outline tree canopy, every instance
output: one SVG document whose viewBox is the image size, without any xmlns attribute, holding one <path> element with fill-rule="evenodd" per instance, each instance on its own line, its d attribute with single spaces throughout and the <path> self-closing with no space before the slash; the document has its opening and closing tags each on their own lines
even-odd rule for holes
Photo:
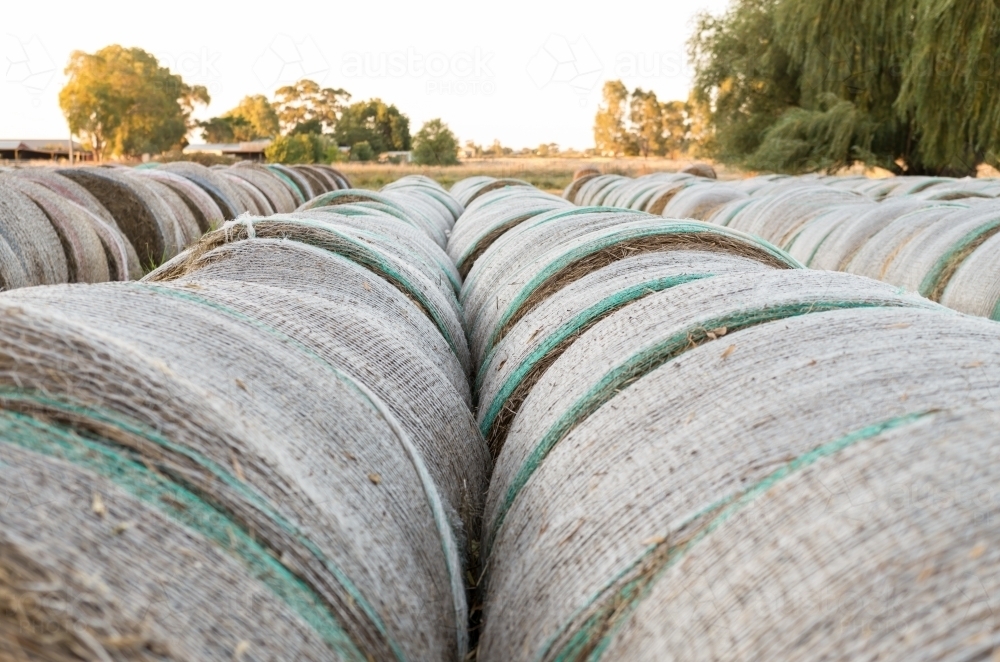
<svg viewBox="0 0 1000 662">
<path fill-rule="evenodd" d="M 738 0 L 721 16 L 702 14 L 688 47 L 695 67 L 695 98 L 709 107 L 715 154 L 721 160 L 754 168 L 788 172 L 832 170 L 860 162 L 911 174 L 972 174 L 979 163 L 996 164 L 1000 133 L 1000 105 L 995 103 L 1000 55 L 1000 3 L 968 0 Z"/>
<path fill-rule="evenodd" d="M 457 153 L 459 142 L 455 135 L 439 117 L 425 123 L 413 138 L 413 162 L 422 165 L 453 165 L 458 164 Z"/>
<path fill-rule="evenodd" d="M 275 93 L 274 109 L 284 133 L 292 132 L 298 125 L 306 123 L 318 124 L 322 126 L 322 132 L 332 131 L 338 123 L 345 105 L 352 96 L 341 88 L 321 88 L 314 80 L 302 79 L 291 85 L 279 88 Z M 310 132 L 299 129 L 299 133 Z"/>
<path fill-rule="evenodd" d="M 74 50 L 65 72 L 70 78 L 59 94 L 59 103 L 73 134 L 80 136 L 99 160 L 109 155 L 122 156 L 136 156 L 145 153 L 158 153 L 183 144 L 185 135 L 193 125 L 190 116 L 196 104 L 207 104 L 210 99 L 205 87 L 185 85 L 181 77 L 160 66 L 156 58 L 142 49 L 111 45 L 91 54 Z"/>
<path fill-rule="evenodd" d="M 334 130 L 334 137 L 338 144 L 344 146 L 352 146 L 362 142 L 367 142 L 376 154 L 388 151 L 402 151 L 411 149 L 411 138 L 409 130 L 409 119 L 393 105 L 387 105 L 378 98 L 366 101 L 354 103 L 344 109 Z"/>
<path fill-rule="evenodd" d="M 662 156 L 667 155 L 676 156 L 677 152 L 686 148 L 688 142 L 688 109 L 686 103 L 680 101 L 660 102 L 654 92 L 637 88 L 630 94 L 622 81 L 606 81 L 602 93 L 603 101 L 595 118 L 594 131 L 596 148 L 602 153 L 646 156 L 655 155 Z"/>
</svg>

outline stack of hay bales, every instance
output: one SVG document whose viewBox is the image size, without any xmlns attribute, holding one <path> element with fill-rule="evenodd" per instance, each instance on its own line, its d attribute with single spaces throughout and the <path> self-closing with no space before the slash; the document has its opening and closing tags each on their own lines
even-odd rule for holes
<svg viewBox="0 0 1000 662">
<path fill-rule="evenodd" d="M 244 216 L 213 231 L 139 282 L 23 289 L 0 295 L 0 632 L 0 657 L 7 659 L 399 659 L 462 660 L 467 652 L 466 558 L 470 537 L 477 540 L 490 458 L 469 408 L 470 394 L 462 357 L 467 354 L 451 278 L 435 261 L 445 254 L 429 235 L 417 238 L 421 222 L 357 203 L 266 217 Z M 409 195 L 446 200 L 447 193 L 416 182 Z M 14 506 L 22 494 L 38 501 L 37 508 Z"/>
<path fill-rule="evenodd" d="M 616 209 L 581 208 L 538 215 L 496 238 L 470 269 L 462 294 L 477 372 L 478 421 L 496 458 L 482 525 L 484 623 L 477 659 L 758 659 L 986 657 L 1000 646 L 1000 625 L 991 613 L 1000 590 L 1000 521 L 996 517 L 995 481 L 1000 477 L 1000 407 L 994 395 L 1000 380 L 1000 327 L 987 320 L 968 317 L 888 284 L 847 273 L 811 271 L 765 241 L 734 229 Z M 793 215 L 769 223 L 786 233 Z"/>
<path fill-rule="evenodd" d="M 993 239 L 1000 231 L 1000 182 L 995 180 L 957 179 L 938 177 L 902 177 L 874 180 L 861 177 L 801 176 L 763 176 L 730 183 L 683 173 L 676 175 L 658 174 L 632 179 L 615 176 L 593 176 L 572 182 L 563 197 L 580 206 L 599 204 L 641 210 L 671 218 L 690 218 L 738 229 L 760 237 L 780 247 L 810 268 L 845 271 L 883 280 L 960 311 L 1000 320 L 1000 240 Z"/>
<path fill-rule="evenodd" d="M 350 186 L 342 174 L 326 166 L 283 166 L 242 163 L 226 168 L 210 168 L 186 162 L 140 167 L 19 168 L 5 170 L 0 176 L 0 277 L 0 290 L 54 283 L 92 283 L 134 279 L 176 255 L 208 231 L 245 212 L 261 215 L 291 212 L 317 195 Z M 426 204 L 440 204 L 434 199 Z"/>
</svg>

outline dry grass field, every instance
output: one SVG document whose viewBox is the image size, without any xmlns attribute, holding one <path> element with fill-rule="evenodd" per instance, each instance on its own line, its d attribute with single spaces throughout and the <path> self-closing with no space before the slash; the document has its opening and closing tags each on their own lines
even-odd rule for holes
<svg viewBox="0 0 1000 662">
<path fill-rule="evenodd" d="M 559 193 L 571 182 L 574 171 L 586 167 L 597 167 L 602 173 L 618 174 L 634 177 L 653 172 L 677 172 L 692 161 L 637 157 L 617 158 L 535 158 L 465 159 L 459 166 L 437 167 L 419 166 L 410 164 L 340 163 L 333 165 L 343 172 L 356 188 L 377 189 L 405 175 L 420 174 L 431 177 L 447 188 L 460 179 L 477 175 L 484 175 L 522 179 L 539 188 L 554 193 Z M 736 171 L 727 171 L 724 167 L 715 165 L 720 179 L 734 179 L 747 175 Z"/>
</svg>

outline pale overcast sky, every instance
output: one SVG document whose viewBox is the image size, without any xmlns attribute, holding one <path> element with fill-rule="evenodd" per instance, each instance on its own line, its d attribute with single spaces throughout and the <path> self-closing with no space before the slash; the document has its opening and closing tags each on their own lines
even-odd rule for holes
<svg viewBox="0 0 1000 662">
<path fill-rule="evenodd" d="M 202 118 L 223 113 L 248 94 L 263 93 L 270 98 L 277 87 L 302 77 L 349 91 L 355 101 L 377 96 L 409 115 L 413 133 L 428 119 L 440 116 L 460 138 L 486 144 L 496 138 L 515 149 L 547 142 L 580 149 L 592 146 L 592 123 L 603 81 L 621 77 L 628 87 L 652 88 L 662 100 L 686 98 L 690 80 L 685 44 L 698 11 L 724 11 L 728 0 L 703 0 L 648 2 L 561 3 L 515 0 L 489 6 L 455 2 L 337 2 L 285 1 L 245 4 L 179 0 L 158 4 L 100 1 L 66 3 L 40 0 L 4 4 L 0 26 L 0 138 L 57 138 L 69 133 L 56 99 L 65 79 L 63 71 L 72 50 L 94 51 L 111 43 L 144 48 L 190 83 L 206 85 L 213 103 L 195 114 Z"/>
</svg>

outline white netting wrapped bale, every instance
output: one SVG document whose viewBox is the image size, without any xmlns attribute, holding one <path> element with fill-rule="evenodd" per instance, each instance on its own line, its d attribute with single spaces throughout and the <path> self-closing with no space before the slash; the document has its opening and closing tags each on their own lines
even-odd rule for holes
<svg viewBox="0 0 1000 662">
<path fill-rule="evenodd" d="M 861 205 L 857 213 L 864 213 L 864 206 L 875 204 L 867 198 L 857 193 L 813 185 L 791 187 L 782 192 L 770 195 L 766 203 L 751 208 L 747 207 L 733 218 L 726 226 L 761 237 L 783 248 L 804 225 L 817 216 L 833 207 L 854 204 Z"/>
<path fill-rule="evenodd" d="M 288 213 L 297 208 L 299 204 L 286 184 L 273 172 L 264 166 L 248 162 L 241 162 L 226 170 L 227 174 L 247 181 L 263 194 L 274 213 Z"/>
<path fill-rule="evenodd" d="M 228 168 L 217 166 L 212 168 L 221 175 L 228 183 L 240 201 L 238 204 L 240 208 L 254 215 L 265 216 L 276 213 L 273 207 L 261 190 L 245 179 L 230 173 Z"/>
<path fill-rule="evenodd" d="M 547 368 L 589 328 L 618 309 L 653 293 L 694 280 L 735 272 L 745 273 L 774 268 L 749 256 L 718 251 L 678 248 L 626 257 L 590 273 L 548 297 L 518 321 L 482 362 L 476 381 L 479 426 L 495 456 L 502 447 L 507 429 L 524 399 Z"/>
<path fill-rule="evenodd" d="M 958 267 L 949 281 L 941 297 L 942 304 L 965 313 L 982 316 L 995 320 L 1000 320 L 1000 236 L 994 234 L 971 253 Z"/>
<path fill-rule="evenodd" d="M 347 232 L 324 221 L 313 219 L 285 217 L 265 218 L 244 217 L 236 221 L 230 221 L 219 230 L 205 235 L 199 243 L 170 263 L 161 272 L 165 278 L 171 278 L 185 271 L 188 264 L 219 245 L 248 238 L 289 238 L 345 256 L 373 271 L 391 283 L 407 296 L 416 302 L 435 324 L 453 350 L 466 371 L 471 369 L 460 308 L 454 292 L 446 276 L 432 266 L 420 261 L 389 239 L 372 234 L 360 236 L 360 231 Z"/>
<path fill-rule="evenodd" d="M 850 261 L 866 242 L 900 216 L 927 205 L 908 198 L 901 198 L 897 200 L 889 200 L 867 209 L 859 214 L 857 209 L 843 209 L 836 212 L 840 220 L 811 252 L 812 256 L 807 265 L 812 268 L 828 270 L 845 270 Z M 792 253 L 800 251 L 800 247 L 792 246 Z"/>
<path fill-rule="evenodd" d="M 707 220 L 719 207 L 737 200 L 745 199 L 749 196 L 743 192 L 725 184 L 710 182 L 705 182 L 692 185 L 686 188 L 673 197 L 663 210 L 662 215 L 669 218 L 691 218 L 699 220 Z"/>
<path fill-rule="evenodd" d="M 571 203 L 533 188 L 512 187 L 494 191 L 479 197 L 461 218 L 461 223 L 456 223 L 448 242 L 448 253 L 462 275 L 468 274 L 476 260 L 488 249 L 497 238 L 518 224 L 545 212 L 569 207 Z"/>
<path fill-rule="evenodd" d="M 58 234 L 44 212 L 24 193 L 7 180 L 9 176 L 5 175 L 0 181 L 0 290 L 46 284 L 66 283 L 68 279 L 67 259 Z"/>
<path fill-rule="evenodd" d="M 328 207 L 335 207 L 341 205 L 369 205 L 376 209 L 387 211 L 393 210 L 398 217 L 407 221 L 424 232 L 441 247 L 445 246 L 448 240 L 445 231 L 439 221 L 426 215 L 426 209 L 412 209 L 400 204 L 398 198 L 381 193 L 359 189 L 343 189 L 326 193 L 311 200 L 299 207 L 296 211 L 308 211 Z"/>
<path fill-rule="evenodd" d="M 61 242 L 67 265 L 67 282 L 77 282 L 96 283 L 110 280 L 108 260 L 102 240 L 95 228 L 94 222 L 87 211 L 39 183 L 25 178 L 0 176 L 0 180 L 18 190 L 32 200 L 47 217 Z"/>
<path fill-rule="evenodd" d="M 137 174 L 154 179 L 167 186 L 185 202 L 197 221 L 198 235 L 220 226 L 226 219 L 225 214 L 209 193 L 195 182 L 181 175 L 156 168 L 136 170 Z"/>
<path fill-rule="evenodd" d="M 110 211 L 119 227 L 134 247 L 143 266 L 157 265 L 166 259 L 173 257 L 180 248 L 177 244 L 178 232 L 169 207 L 143 178 L 119 169 L 96 168 L 61 169 L 60 173 L 82 185 Z"/>
<path fill-rule="evenodd" d="M 242 198 L 229 182 L 215 171 L 193 162 L 171 162 L 159 166 L 157 170 L 178 174 L 193 182 L 209 194 L 223 213 L 224 219 L 228 220 L 250 210 L 242 204 Z"/>
<path fill-rule="evenodd" d="M 380 274 L 336 253 L 297 241 L 256 237 L 253 241 L 232 239 L 209 250 L 183 254 L 145 277 L 150 282 L 166 281 L 188 277 L 217 280 L 224 279 L 257 283 L 300 292 L 369 311 L 376 316 L 390 318 L 410 329 L 409 333 L 424 354 L 435 362 L 467 403 L 470 399 L 465 369 L 439 329 L 419 303 L 400 287 L 382 278 Z"/>
<path fill-rule="evenodd" d="M 590 211 L 581 208 L 570 214 L 563 212 L 549 213 L 522 224 L 502 237 L 483 256 L 467 279 L 463 289 L 463 303 L 468 322 L 470 351 L 477 361 L 481 361 L 517 321 L 548 296 L 592 271 L 633 254 L 701 247 L 749 256 L 776 267 L 800 266 L 775 248 L 738 232 L 696 221 L 667 220 L 639 212 Z"/>
<path fill-rule="evenodd" d="M 453 263 L 443 249 L 431 240 L 422 230 L 402 222 L 393 215 L 358 205 L 339 205 L 285 215 L 273 215 L 273 219 L 290 218 L 306 218 L 325 222 L 337 227 L 349 227 L 364 232 L 357 237 L 366 241 L 372 233 L 387 241 L 383 245 L 394 250 L 399 257 L 409 260 L 435 282 L 448 281 L 455 296 L 461 287 L 461 278 Z"/>
<path fill-rule="evenodd" d="M 83 186 L 51 169 L 43 168 L 24 168 L 10 171 L 19 178 L 28 179 L 43 185 L 67 199 L 83 207 L 106 222 L 116 226 L 116 222 L 113 216 L 101 202 Z"/>
<path fill-rule="evenodd" d="M 942 217 L 900 248 L 885 271 L 885 281 L 919 293 L 935 301 L 939 301 L 952 276 L 962 263 L 979 246 L 1000 230 L 1000 205 L 978 205 L 966 210 L 960 210 Z"/>
<path fill-rule="evenodd" d="M 370 389 L 271 327 L 177 289 L 145 284 L 102 285 L 14 291 L 0 302 L 2 356 L 0 374 L 4 415 L 33 429 L 14 444 L 40 456 L 68 461 L 105 476 L 121 489 L 135 491 L 162 514 L 164 521 L 111 522 L 106 536 L 127 536 L 130 526 L 147 526 L 163 540 L 180 526 L 220 543 L 219 550 L 242 566 L 245 577 L 261 579 L 339 659 L 460 659 L 464 653 L 465 598 L 458 549 L 440 494 L 413 440 L 389 409 Z M 171 644 L 197 651 L 188 657 L 204 658 L 208 634 L 219 637 L 231 615 L 224 606 L 190 631 L 175 631 Z M 61 549 L 16 548 L 56 576 L 64 573 Z M 95 501 L 54 515 L 57 531 L 81 517 L 97 517 Z M 108 576 L 116 571 L 98 547 L 89 550 L 94 576 Z M 270 614 L 258 614 L 254 624 L 260 638 L 271 640 Z M 7 544 L 29 535 L 4 523 L 2 530 Z M 158 567 L 145 572 L 161 578 Z"/>
<path fill-rule="evenodd" d="M 515 186 L 532 187 L 529 183 L 519 179 L 510 178 L 472 177 L 456 183 L 450 191 L 451 195 L 465 208 L 478 197 L 494 190 Z"/>
<path fill-rule="evenodd" d="M 324 191 L 319 190 L 315 190 L 308 177 L 300 170 L 280 164 L 267 164 L 266 167 L 273 173 L 287 186 L 295 201 L 294 203 L 296 207 L 301 204 Z"/>
<path fill-rule="evenodd" d="M 968 209 L 967 205 L 951 202 L 944 202 L 920 207 L 913 211 L 900 215 L 872 236 L 858 250 L 844 270 L 848 272 L 879 279 L 883 278 L 896 255 L 913 239 L 940 219 L 962 210 Z"/>
<path fill-rule="evenodd" d="M 810 625 L 830 617 L 826 603 L 797 602 L 789 612 L 801 620 L 752 609 L 726 599 L 726 611 L 705 603 L 710 585 L 767 593 L 770 583 L 742 557 L 772 549 L 783 540 L 806 542 L 819 529 L 771 528 L 767 517 L 730 518 L 729 506 L 746 505 L 791 472 L 944 409 L 970 406 L 997 410 L 992 392 L 1000 364 L 997 328 L 988 322 L 962 317 L 886 285 L 841 274 L 800 271 L 767 271 L 697 280 L 646 297 L 612 314 L 588 330 L 546 371 L 521 408 L 497 462 L 483 523 L 489 575 L 479 659 L 581 659 L 604 654 L 610 659 L 653 659 L 711 655 L 787 659 L 790 648 L 764 653 L 780 631 L 790 647 L 803 636 L 823 637 L 824 629 Z M 883 556 L 828 549 L 818 566 L 806 552 L 771 566 L 776 573 L 796 565 L 791 577 L 814 592 L 836 589 L 835 567 L 861 592 L 883 560 L 903 557 L 922 543 L 904 543 L 889 536 L 882 541 Z M 980 618 L 955 609 L 954 594 L 934 591 L 953 611 L 919 617 L 967 629 Z M 707 570 L 691 571 L 694 543 L 718 548 L 704 562 L 716 579 L 700 582 Z M 812 489 L 811 497 L 826 505 L 835 486 L 824 479 Z M 861 544 L 867 537 L 856 527 L 841 528 L 843 545 Z M 965 556 L 969 549 L 946 536 L 939 544 Z M 725 527 L 737 522 L 750 528 L 727 535 Z M 858 637 L 862 651 L 882 645 Z M 811 660 L 817 649 L 812 644 L 800 653 Z M 920 506 L 896 518 L 920 517 Z"/>
</svg>

